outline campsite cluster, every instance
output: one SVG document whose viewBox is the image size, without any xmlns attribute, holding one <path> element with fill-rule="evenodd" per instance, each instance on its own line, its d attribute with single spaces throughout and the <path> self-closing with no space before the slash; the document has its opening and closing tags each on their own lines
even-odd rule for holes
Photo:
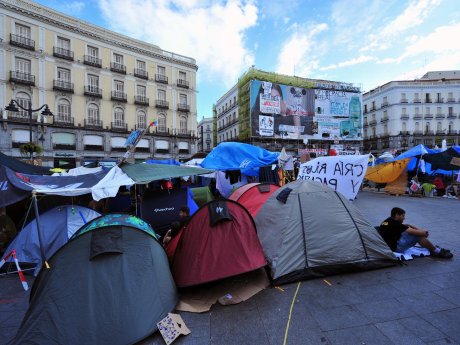
<svg viewBox="0 0 460 345">
<path fill-rule="evenodd" d="M 2 259 L 13 253 L 3 265 L 2 271 L 22 276 L 22 270 L 36 276 L 30 295 L 30 304 L 13 343 L 62 344 L 132 344 L 146 338 L 158 329 L 157 323 L 175 310 L 191 310 L 190 302 L 185 299 L 191 288 L 203 287 L 213 289 L 215 282 L 232 279 L 253 272 L 266 275 L 266 281 L 277 285 L 336 274 L 368 270 L 395 265 L 398 260 L 374 227 L 353 203 L 347 193 L 356 196 L 357 188 L 345 187 L 343 194 L 336 186 L 349 186 L 343 179 L 360 177 L 360 186 L 366 170 L 360 162 L 369 160 L 367 156 L 340 158 L 329 157 L 304 163 L 321 166 L 342 164 L 338 178 L 340 182 L 334 187 L 303 178 L 292 181 L 284 179 L 285 162 L 279 162 L 279 155 L 246 144 L 226 143 L 219 150 L 209 155 L 199 167 L 170 165 L 157 162 L 117 166 L 108 171 L 101 168 L 82 168 L 57 176 L 44 176 L 44 169 L 24 165 L 8 157 L 2 157 L 1 178 L 10 186 L 0 191 L 0 206 L 13 210 L 21 203 L 26 206 L 25 225 L 4 251 Z M 405 161 L 403 169 L 398 159 L 375 166 L 371 171 L 380 183 L 389 178 L 396 180 L 411 162 Z M 192 215 L 165 246 L 162 240 L 184 204 Z M 105 214 L 78 204 L 88 194 L 97 200 L 111 198 L 102 210 Z M 361 173 L 343 173 L 357 168 Z M 73 274 L 67 278 L 70 266 Z M 423 155 L 415 159 L 417 165 Z M 267 286 L 263 284 L 254 293 Z M 240 163 L 247 162 L 242 170 Z"/>
</svg>

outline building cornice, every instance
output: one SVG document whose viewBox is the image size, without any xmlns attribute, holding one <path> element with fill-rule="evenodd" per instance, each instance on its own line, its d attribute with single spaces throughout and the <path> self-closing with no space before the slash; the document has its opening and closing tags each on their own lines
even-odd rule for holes
<svg viewBox="0 0 460 345">
<path fill-rule="evenodd" d="M 33 18 L 59 28 L 77 33 L 83 36 L 98 40 L 105 43 L 132 51 L 161 60 L 191 68 L 197 71 L 198 69 L 194 59 L 170 52 L 165 51 L 157 46 L 145 43 L 97 26 L 60 13 L 51 9 L 26 0 L 1 0 L 0 7 L 25 16 L 31 18 Z"/>
<path fill-rule="evenodd" d="M 423 88 L 425 89 L 428 88 L 453 88 L 460 87 L 460 80 L 432 81 L 434 80 L 416 80 L 414 81 L 393 81 L 377 87 L 374 89 L 363 94 L 363 100 L 375 97 L 395 90 L 411 90 Z"/>
</svg>

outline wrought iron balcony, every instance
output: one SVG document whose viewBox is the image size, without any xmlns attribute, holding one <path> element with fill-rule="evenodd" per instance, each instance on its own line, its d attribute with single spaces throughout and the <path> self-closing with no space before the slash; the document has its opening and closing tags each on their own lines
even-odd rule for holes
<svg viewBox="0 0 460 345">
<path fill-rule="evenodd" d="M 190 106 L 186 104 L 184 104 L 178 103 L 177 106 L 177 110 L 180 111 L 185 112 L 189 112 L 190 110 Z"/>
<path fill-rule="evenodd" d="M 156 104 L 155 104 L 157 108 L 168 109 L 169 109 L 169 102 L 164 100 L 156 100 Z"/>
<path fill-rule="evenodd" d="M 143 69 L 139 69 L 135 68 L 134 71 L 134 76 L 136 76 L 136 77 L 148 80 L 148 73 L 147 71 Z"/>
<path fill-rule="evenodd" d="M 111 95 L 111 99 L 115 101 L 127 102 L 127 97 L 126 93 L 119 91 L 112 91 Z"/>
<path fill-rule="evenodd" d="M 400 131 L 400 133 L 398 134 L 402 135 L 406 135 L 406 136 L 411 134 L 408 132 L 410 131 Z"/>
<path fill-rule="evenodd" d="M 382 108 L 388 107 L 389 103 L 387 102 L 382 102 L 381 107 Z"/>
<path fill-rule="evenodd" d="M 135 96 L 135 98 L 134 103 L 140 105 L 147 105 L 148 107 L 149 103 L 149 98 L 148 98 L 144 96 Z"/>
<path fill-rule="evenodd" d="M 457 115 L 454 113 L 449 113 L 447 116 L 448 119 L 453 119 L 457 118 Z"/>
<path fill-rule="evenodd" d="M 457 134 L 457 130 L 448 130 L 447 133 L 449 135 L 456 135 Z"/>
<path fill-rule="evenodd" d="M 136 124 L 135 127 L 136 130 L 143 130 L 147 128 L 147 124 Z"/>
<path fill-rule="evenodd" d="M 89 55 L 84 55 L 84 64 L 92 66 L 101 68 L 102 66 L 102 60 L 96 57 Z"/>
<path fill-rule="evenodd" d="M 424 119 L 433 119 L 434 117 L 434 115 L 432 114 L 424 114 Z"/>
<path fill-rule="evenodd" d="M 110 68 L 111 70 L 112 71 L 123 74 L 126 74 L 126 66 L 122 64 L 114 62 L 111 62 Z"/>
<path fill-rule="evenodd" d="M 160 74 L 155 74 L 155 81 L 161 83 L 168 84 L 168 77 L 166 75 Z"/>
<path fill-rule="evenodd" d="M 57 47 L 53 47 L 53 56 L 68 60 L 73 61 L 74 59 L 74 53 L 73 51 L 62 48 Z"/>
<path fill-rule="evenodd" d="M 447 98 L 447 102 L 450 103 L 451 103 L 455 102 L 455 98 Z"/>
<path fill-rule="evenodd" d="M 426 98 L 425 101 L 425 103 L 433 103 L 431 98 Z"/>
<path fill-rule="evenodd" d="M 415 99 L 414 98 L 413 103 L 421 103 L 421 99 Z"/>
<path fill-rule="evenodd" d="M 55 90 L 67 92 L 74 93 L 74 84 L 66 81 L 58 80 L 53 80 L 53 89 Z"/>
<path fill-rule="evenodd" d="M 387 117 L 385 117 L 380 120 L 381 123 L 385 123 L 389 121 L 389 118 Z"/>
<path fill-rule="evenodd" d="M 445 130 L 436 130 L 436 135 L 443 135 L 445 132 Z"/>
<path fill-rule="evenodd" d="M 35 41 L 29 38 L 20 35 L 14 34 L 10 34 L 10 44 L 12 45 L 21 47 L 30 50 L 35 50 Z"/>
<path fill-rule="evenodd" d="M 84 125 L 86 128 L 90 128 L 101 129 L 103 128 L 103 122 L 100 120 L 89 119 L 85 119 L 84 121 Z"/>
<path fill-rule="evenodd" d="M 102 98 L 102 89 L 99 88 L 94 86 L 85 86 L 84 89 L 84 95 L 89 96 L 100 98 Z"/>
<path fill-rule="evenodd" d="M 414 135 L 423 135 L 423 132 L 420 130 L 415 130 L 414 133 Z"/>
<path fill-rule="evenodd" d="M 58 115 L 53 118 L 53 124 L 65 126 L 74 126 L 74 118 L 75 117 Z"/>
<path fill-rule="evenodd" d="M 370 126 L 374 126 L 378 123 L 377 122 L 376 120 L 373 120 L 369 121 L 369 123 Z"/>
<path fill-rule="evenodd" d="M 400 103 L 408 103 L 408 99 L 404 99 L 406 98 L 402 99 L 401 98 Z"/>
<path fill-rule="evenodd" d="M 445 117 L 445 115 L 443 114 L 436 114 L 435 118 L 436 116 L 436 119 L 444 119 Z"/>
<path fill-rule="evenodd" d="M 405 114 L 401 114 L 400 117 L 401 120 L 409 120 L 409 115 Z"/>
<path fill-rule="evenodd" d="M 30 85 L 35 86 L 35 76 L 30 74 L 17 71 L 10 71 L 10 82 L 14 82 L 20 84 Z"/>
<path fill-rule="evenodd" d="M 119 131 L 126 132 L 128 130 L 128 126 L 127 123 L 121 122 L 111 122 L 111 129 L 114 131 Z"/>
<path fill-rule="evenodd" d="M 363 128 L 364 126 L 365 128 L 369 126 L 369 123 L 368 122 L 364 122 L 363 124 Z"/>
<path fill-rule="evenodd" d="M 422 115 L 420 114 L 415 114 L 413 117 L 414 120 L 421 120 L 422 119 Z"/>
<path fill-rule="evenodd" d="M 189 82 L 185 80 L 181 79 L 177 79 L 177 86 L 180 87 L 185 88 L 189 88 Z"/>
<path fill-rule="evenodd" d="M 437 98 L 434 103 L 444 103 L 444 98 Z"/>
<path fill-rule="evenodd" d="M 427 132 L 426 130 L 424 134 L 427 135 L 434 135 L 434 131 L 432 130 L 427 130 Z"/>
<path fill-rule="evenodd" d="M 22 122 L 27 123 L 31 122 L 30 121 L 28 113 L 24 111 L 20 112 L 10 112 L 9 110 L 7 117 L 8 120 Z M 38 122 L 37 121 L 37 114 L 32 114 L 32 123 Z"/>
</svg>

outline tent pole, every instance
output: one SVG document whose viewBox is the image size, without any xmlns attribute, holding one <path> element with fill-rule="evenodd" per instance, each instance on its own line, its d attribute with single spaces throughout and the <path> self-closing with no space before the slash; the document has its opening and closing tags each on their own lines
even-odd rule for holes
<svg viewBox="0 0 460 345">
<path fill-rule="evenodd" d="M 38 236 L 40 249 L 41 256 L 42 258 L 42 262 L 44 263 L 46 268 L 49 269 L 50 267 L 46 259 L 44 251 L 43 242 L 40 226 L 39 215 L 37 202 L 36 193 L 35 191 L 32 191 L 32 195 L 34 206 L 36 223 Z"/>
</svg>

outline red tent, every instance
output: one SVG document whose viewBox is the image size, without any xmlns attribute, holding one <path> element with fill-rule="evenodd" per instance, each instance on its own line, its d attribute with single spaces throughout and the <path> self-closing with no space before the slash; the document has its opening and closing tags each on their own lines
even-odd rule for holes
<svg viewBox="0 0 460 345">
<path fill-rule="evenodd" d="M 178 235 L 173 238 L 166 249 L 170 263 L 172 273 L 177 286 L 182 287 L 197 285 L 252 271 L 266 265 L 264 254 L 257 235 L 254 222 L 248 211 L 242 205 L 230 200 L 214 200 L 202 206 L 192 217 L 187 226 L 183 227 Z"/>
<path fill-rule="evenodd" d="M 236 201 L 245 207 L 254 218 L 260 209 L 265 203 L 267 199 L 271 196 L 273 192 L 274 192 L 281 187 L 273 184 L 263 183 L 250 183 L 243 186 L 237 189 L 230 195 L 229 199 L 235 201 Z"/>
</svg>

